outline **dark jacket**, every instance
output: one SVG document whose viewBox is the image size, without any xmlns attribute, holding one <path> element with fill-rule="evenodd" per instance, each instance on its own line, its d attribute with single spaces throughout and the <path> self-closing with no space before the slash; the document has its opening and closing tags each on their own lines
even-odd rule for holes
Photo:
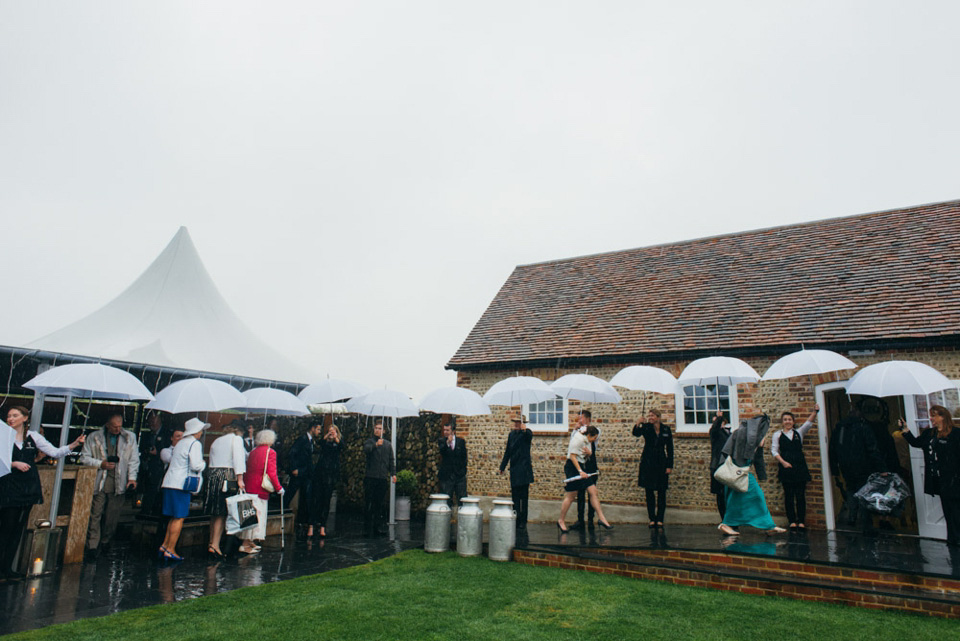
<svg viewBox="0 0 960 641">
<path fill-rule="evenodd" d="M 734 464 L 743 467 L 747 466 L 752 462 L 757 480 L 762 481 L 767 478 L 763 450 L 760 446 L 769 429 L 769 417 L 763 415 L 742 421 L 739 428 L 733 431 L 721 451 L 723 455 L 732 457 Z"/>
<path fill-rule="evenodd" d="M 960 429 L 954 428 L 945 439 L 937 439 L 936 434 L 936 429 L 923 429 L 917 437 L 908 432 L 903 433 L 904 439 L 912 446 L 923 450 L 924 456 L 924 492 L 929 495 L 943 495 L 948 498 L 960 498 Z"/>
<path fill-rule="evenodd" d="M 320 456 L 316 466 L 316 478 L 321 482 L 327 485 L 335 485 L 339 482 L 340 474 L 340 457 L 342 450 L 342 443 L 325 439 L 320 439 Z"/>
<path fill-rule="evenodd" d="M 533 435 L 531 430 L 526 428 L 522 430 L 510 430 L 503 457 L 500 464 L 500 471 L 503 472 L 509 463 L 510 469 L 510 483 L 512 487 L 528 485 L 534 482 L 534 478 L 530 451 Z"/>
<path fill-rule="evenodd" d="M 438 470 L 438 477 L 441 482 L 457 481 L 466 478 L 467 472 L 467 450 L 465 441 L 456 435 L 453 449 L 451 449 L 447 443 L 446 439 L 441 437 L 438 441 L 438 446 L 440 457 L 440 462 Z"/>
<path fill-rule="evenodd" d="M 847 416 L 838 422 L 831 434 L 828 453 L 831 471 L 834 476 L 841 474 L 847 482 L 862 485 L 871 473 L 887 471 L 873 430 L 860 416 Z M 860 487 L 849 487 L 849 491 L 856 491 Z"/>
<path fill-rule="evenodd" d="M 709 466 L 710 482 L 710 491 L 714 494 L 720 494 L 725 492 L 725 486 L 717 481 L 713 476 L 715 472 L 723 462 L 726 457 L 722 452 L 723 447 L 729 438 L 731 433 L 731 429 L 728 425 L 722 427 L 723 419 L 719 418 L 714 420 L 709 432 L 709 436 L 711 445 L 711 457 Z"/>
<path fill-rule="evenodd" d="M 388 440 L 384 440 L 383 444 L 379 448 L 376 444 L 377 439 L 372 437 L 365 441 L 364 446 L 364 452 L 366 456 L 366 464 L 365 477 L 379 479 L 388 479 L 396 474 L 394 455 L 391 444 Z"/>
<path fill-rule="evenodd" d="M 667 468 L 673 468 L 674 462 L 674 448 L 671 428 L 667 425 L 661 423 L 659 435 L 652 423 L 635 424 L 631 433 L 636 437 L 642 437 L 644 441 L 638 472 L 638 486 L 654 489 L 666 489 L 668 485 Z"/>
<path fill-rule="evenodd" d="M 297 471 L 297 478 L 302 479 L 307 479 L 311 477 L 313 472 L 313 449 L 316 445 L 316 441 L 305 433 L 296 439 L 290 449 L 286 458 L 289 472 Z"/>
</svg>

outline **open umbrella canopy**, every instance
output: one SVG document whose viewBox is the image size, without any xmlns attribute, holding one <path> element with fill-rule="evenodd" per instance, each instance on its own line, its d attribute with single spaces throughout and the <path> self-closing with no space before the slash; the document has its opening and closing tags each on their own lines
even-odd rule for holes
<svg viewBox="0 0 960 641">
<path fill-rule="evenodd" d="M 310 414 L 310 411 L 302 401 L 291 393 L 282 390 L 270 388 L 253 388 L 242 393 L 245 399 L 244 405 L 237 409 L 242 409 L 250 413 L 260 413 L 291 416 L 302 416 Z"/>
<path fill-rule="evenodd" d="M 419 411 L 410 398 L 402 392 L 386 389 L 378 389 L 349 400 L 346 404 L 347 409 L 352 412 L 370 416 L 398 418 L 419 416 Z"/>
<path fill-rule="evenodd" d="M 559 378 L 549 386 L 560 397 L 592 403 L 618 403 L 622 400 L 620 395 L 611 384 L 595 376 L 584 374 L 569 374 Z"/>
<path fill-rule="evenodd" d="M 677 379 L 669 372 L 658 367 L 636 365 L 623 368 L 611 378 L 610 384 L 616 386 L 636 391 L 648 391 L 663 394 L 674 394 L 677 390 Z"/>
<path fill-rule="evenodd" d="M 338 379 L 329 379 L 306 386 L 297 396 L 308 405 L 334 402 L 352 398 L 362 395 L 371 391 L 369 387 L 353 381 Z"/>
<path fill-rule="evenodd" d="M 844 356 L 830 350 L 814 349 L 804 349 L 788 354 L 774 362 L 765 372 L 761 380 L 773 380 L 820 374 L 858 368 L 857 364 Z"/>
<path fill-rule="evenodd" d="M 12 453 L 15 443 L 16 431 L 7 425 L 4 421 L 0 420 L 0 478 L 12 472 Z"/>
<path fill-rule="evenodd" d="M 154 400 L 145 406 L 149 409 L 154 409 L 171 413 L 200 412 L 214 412 L 226 409 L 243 407 L 247 403 L 246 399 L 240 391 L 225 382 L 213 379 L 199 378 L 191 378 L 174 382 L 158 392 Z"/>
<path fill-rule="evenodd" d="M 953 382 L 931 366 L 919 362 L 909 361 L 889 361 L 865 367 L 850 379 L 846 386 L 847 395 L 859 394 L 880 397 L 910 395 L 925 395 L 955 387 Z"/>
<path fill-rule="evenodd" d="M 308 406 L 312 414 L 334 414 L 336 415 L 349 413 L 349 411 L 344 403 L 315 403 Z"/>
<path fill-rule="evenodd" d="M 56 395 L 114 400 L 152 400 L 154 397 L 140 381 L 126 371 L 106 365 L 90 363 L 64 365 L 51 368 L 28 381 L 23 386 L 39 394 Z"/>
<path fill-rule="evenodd" d="M 747 363 L 739 359 L 731 357 L 707 357 L 693 361 L 686 367 L 678 378 L 679 385 L 710 385 L 714 384 L 727 385 L 734 385 L 747 382 L 757 382 L 760 378 L 759 374 Z"/>
<path fill-rule="evenodd" d="M 440 414 L 452 414 L 462 416 L 490 415 L 491 410 L 480 395 L 473 391 L 462 387 L 445 387 L 433 391 L 424 396 L 419 405 L 420 411 L 428 411 Z"/>
<path fill-rule="evenodd" d="M 497 382 L 484 394 L 483 399 L 488 405 L 514 406 L 538 403 L 556 398 L 557 394 L 550 386 L 539 378 L 526 376 L 515 376 Z"/>
</svg>

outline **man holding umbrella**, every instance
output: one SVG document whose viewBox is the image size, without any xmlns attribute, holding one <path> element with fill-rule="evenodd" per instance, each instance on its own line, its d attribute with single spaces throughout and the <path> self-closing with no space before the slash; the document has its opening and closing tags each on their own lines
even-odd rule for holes
<svg viewBox="0 0 960 641">
<path fill-rule="evenodd" d="M 438 477 L 441 492 L 450 496 L 450 503 L 452 507 L 458 507 L 460 501 L 467 493 L 467 449 L 464 440 L 457 437 L 455 429 L 451 422 L 442 426 L 442 436 L 437 443 L 440 456 L 440 462 L 438 470 Z"/>
<path fill-rule="evenodd" d="M 364 444 L 364 451 L 366 458 L 366 469 L 364 481 L 364 499 L 365 503 L 364 518 L 364 533 L 369 536 L 375 533 L 386 534 L 386 509 L 385 504 L 390 481 L 396 482 L 396 472 L 394 455 L 391 443 L 383 438 L 383 420 L 376 420 L 374 427 L 374 436 L 366 440 Z"/>
<path fill-rule="evenodd" d="M 522 533 L 526 531 L 528 514 L 529 488 L 534 479 L 530 450 L 533 436 L 532 432 L 526 425 L 526 418 L 521 414 L 519 418 L 512 418 L 512 426 L 501 463 L 499 473 L 503 474 L 509 463 L 510 469 L 511 496 L 517 513 L 516 527 L 518 532 Z"/>
</svg>

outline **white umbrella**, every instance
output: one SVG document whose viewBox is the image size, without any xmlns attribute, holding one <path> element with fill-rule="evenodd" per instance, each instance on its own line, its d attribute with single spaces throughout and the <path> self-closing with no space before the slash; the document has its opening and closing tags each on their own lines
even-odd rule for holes
<svg viewBox="0 0 960 641">
<path fill-rule="evenodd" d="M 347 409 L 352 412 L 370 416 L 398 418 L 419 416 L 419 411 L 410 398 L 402 392 L 386 389 L 372 391 L 349 400 L 346 404 Z"/>
<path fill-rule="evenodd" d="M 925 395 L 955 387 L 953 382 L 934 368 L 923 363 L 911 361 L 889 361 L 865 367 L 850 379 L 846 386 L 847 395 L 855 394 L 881 397 L 911 395 Z"/>
<path fill-rule="evenodd" d="M 774 362 L 765 372 L 761 379 L 762 381 L 807 376 L 858 368 L 857 364 L 844 356 L 830 350 L 814 349 L 804 349 L 788 354 Z"/>
<path fill-rule="evenodd" d="M 640 365 L 623 368 L 612 377 L 609 384 L 635 391 L 649 391 L 661 394 L 671 395 L 677 392 L 677 379 L 669 372 L 660 368 Z"/>
<path fill-rule="evenodd" d="M 69 364 L 51 368 L 28 381 L 24 386 L 42 395 L 63 395 L 65 407 L 61 429 L 59 446 L 67 446 L 74 397 L 116 400 L 152 400 L 154 397 L 140 381 L 124 370 L 100 364 Z M 65 459 L 61 458 L 58 462 L 50 504 L 50 519 L 55 522 L 58 511 L 64 464 Z"/>
<path fill-rule="evenodd" d="M 611 384 L 595 376 L 584 374 L 569 374 L 559 378 L 549 386 L 556 394 L 564 398 L 593 403 L 618 403 L 622 400 L 620 395 Z"/>
<path fill-rule="evenodd" d="M 368 393 L 371 389 L 362 384 L 347 380 L 337 379 L 329 379 L 316 383 L 310 384 L 297 395 L 307 405 L 333 402 L 348 399 Z"/>
<path fill-rule="evenodd" d="M 174 382 L 157 393 L 153 401 L 147 404 L 145 408 L 174 413 L 221 411 L 225 409 L 245 407 L 247 401 L 243 394 L 231 385 L 219 380 L 202 378 L 192 378 Z"/>
<path fill-rule="evenodd" d="M 271 388 L 253 388 L 242 393 L 245 399 L 244 405 L 237 409 L 242 409 L 250 413 L 259 413 L 290 416 L 302 416 L 310 414 L 310 411 L 302 401 L 291 393 L 282 390 Z"/>
<path fill-rule="evenodd" d="M 116 400 L 153 400 L 153 396 L 139 380 L 126 371 L 102 364 L 70 364 L 51 368 L 28 381 L 23 386 L 40 394 Z"/>
<path fill-rule="evenodd" d="M 420 411 L 428 411 L 440 414 L 452 414 L 462 416 L 468 416 L 487 415 L 491 414 L 490 408 L 484 401 L 481 396 L 472 390 L 460 387 L 446 387 L 435 390 L 424 396 L 419 405 Z"/>
<path fill-rule="evenodd" d="M 15 442 L 16 431 L 0 419 L 0 478 L 12 472 L 12 453 Z"/>
<path fill-rule="evenodd" d="M 700 386 L 717 384 L 722 385 L 734 385 L 747 382 L 757 382 L 760 378 L 759 374 L 747 363 L 739 359 L 731 357 L 707 357 L 693 361 L 686 367 L 678 378 L 678 382 L 681 386 L 692 385 Z"/>
<path fill-rule="evenodd" d="M 557 394 L 548 384 L 536 377 L 524 376 L 515 376 L 497 382 L 483 395 L 483 400 L 489 405 L 513 406 L 530 404 L 555 399 Z"/>
</svg>

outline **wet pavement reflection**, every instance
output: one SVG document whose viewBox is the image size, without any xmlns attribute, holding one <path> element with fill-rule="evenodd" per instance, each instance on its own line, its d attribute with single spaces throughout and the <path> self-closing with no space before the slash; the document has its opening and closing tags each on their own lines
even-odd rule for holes
<svg viewBox="0 0 960 641">
<path fill-rule="evenodd" d="M 387 536 L 368 538 L 362 537 L 362 519 L 342 514 L 340 526 L 333 518 L 328 529 L 330 537 L 298 542 L 288 535 L 285 549 L 281 549 L 278 537 L 269 537 L 260 553 L 221 561 L 209 561 L 202 547 L 184 549 L 185 561 L 169 565 L 156 560 L 154 551 L 126 543 L 118 543 L 94 562 L 66 565 L 55 574 L 19 582 L 0 584 L 0 634 L 4 634 L 152 605 L 172 602 L 359 565 L 423 545 L 423 525 L 417 522 L 399 522 Z"/>
</svg>

